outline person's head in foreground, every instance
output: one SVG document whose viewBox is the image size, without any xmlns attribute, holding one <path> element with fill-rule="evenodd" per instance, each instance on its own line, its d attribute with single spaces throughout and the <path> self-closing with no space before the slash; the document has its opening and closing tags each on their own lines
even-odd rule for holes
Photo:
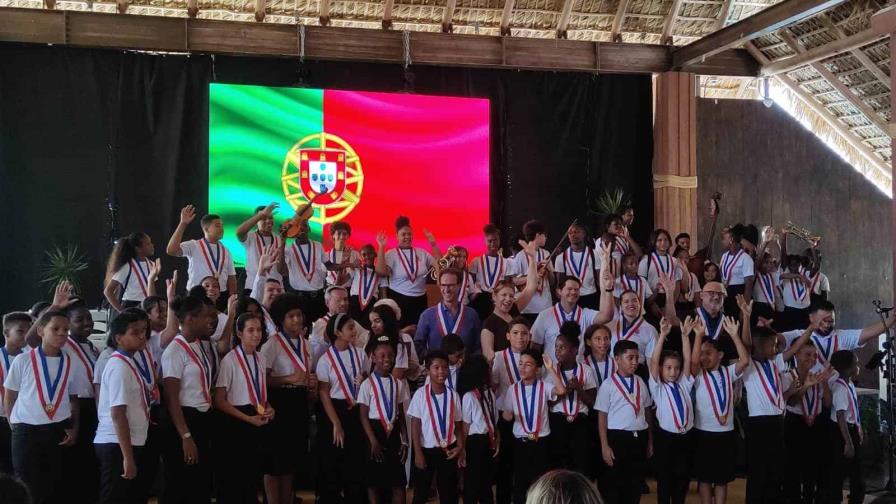
<svg viewBox="0 0 896 504">
<path fill-rule="evenodd" d="M 525 504 L 604 504 L 596 486 L 583 475 L 577 472 L 562 469 L 550 471 L 539 478 L 528 490 Z"/>
</svg>

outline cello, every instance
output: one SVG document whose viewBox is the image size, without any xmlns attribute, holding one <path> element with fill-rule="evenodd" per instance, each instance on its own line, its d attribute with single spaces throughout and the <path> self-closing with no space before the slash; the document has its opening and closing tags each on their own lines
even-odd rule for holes
<svg viewBox="0 0 896 504">
<path fill-rule="evenodd" d="M 703 283 L 703 272 L 704 266 L 707 261 L 711 261 L 712 257 L 714 239 L 720 207 L 721 193 L 716 191 L 711 198 L 709 204 L 709 214 L 712 220 L 711 228 L 708 242 L 706 246 L 700 249 L 692 256 L 688 259 L 687 268 L 690 272 L 695 274 Z"/>
</svg>

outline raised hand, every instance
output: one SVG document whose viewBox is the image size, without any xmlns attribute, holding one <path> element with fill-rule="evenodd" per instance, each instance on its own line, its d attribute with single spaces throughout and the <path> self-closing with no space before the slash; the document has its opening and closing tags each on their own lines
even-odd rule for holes
<svg viewBox="0 0 896 504">
<path fill-rule="evenodd" d="M 424 227 L 423 233 L 424 231 L 424 234 L 431 246 L 435 246 L 436 242 L 436 241 L 435 237 L 431 231 L 425 228 Z"/>
<path fill-rule="evenodd" d="M 685 319 L 681 326 L 681 331 L 683 336 L 688 336 L 693 329 L 694 331 L 695 324 L 695 317 L 690 315 L 685 318 Z M 699 321 L 699 317 L 696 317 L 697 318 Z"/>
<path fill-rule="evenodd" d="M 671 330 L 671 323 L 666 317 L 662 317 L 660 321 L 660 336 L 663 337 L 667 336 Z"/>
<path fill-rule="evenodd" d="M 528 256 L 534 258 L 537 256 L 537 252 L 538 248 L 534 241 L 530 242 L 526 242 L 525 240 L 519 239 L 518 243 Z"/>
<path fill-rule="evenodd" d="M 161 271 L 161 264 L 160 259 L 156 259 L 156 260 L 151 262 L 149 276 L 151 282 L 155 281 L 158 277 Z"/>
<path fill-rule="evenodd" d="M 268 217 L 273 217 L 273 215 L 278 208 L 280 203 L 272 202 L 262 210 L 261 209 L 262 214 Z"/>
<path fill-rule="evenodd" d="M 664 293 L 671 295 L 675 292 L 675 286 L 672 274 L 666 274 L 662 272 L 658 272 L 658 281 L 663 289 Z"/>
<path fill-rule="evenodd" d="M 723 319 L 723 327 L 726 332 L 733 338 L 738 337 L 739 333 L 739 322 L 732 317 L 726 316 Z"/>
<path fill-rule="evenodd" d="M 173 300 L 176 295 L 176 288 L 178 275 L 178 271 L 176 269 L 172 275 L 171 279 L 166 280 L 166 292 L 167 298 L 169 302 Z"/>
<path fill-rule="evenodd" d="M 615 285 L 615 280 L 610 269 L 605 267 L 601 269 L 601 277 L 600 281 L 601 285 L 601 288 L 607 291 L 614 289 Z"/>
<path fill-rule="evenodd" d="M 72 303 L 71 299 L 73 291 L 73 285 L 67 280 L 63 280 L 56 286 L 52 303 L 52 306 L 60 308 L 67 308 Z"/>
<path fill-rule="evenodd" d="M 272 244 L 263 248 L 262 253 L 259 257 L 258 268 L 258 272 L 265 275 L 269 273 L 270 270 L 277 261 L 279 257 L 279 248 Z"/>
<path fill-rule="evenodd" d="M 745 300 L 742 294 L 737 294 L 736 299 L 739 308 L 741 312 L 745 317 L 749 318 L 752 312 L 753 301 L 752 300 L 748 302 Z"/>
<path fill-rule="evenodd" d="M 196 216 L 196 212 L 195 208 L 191 203 L 183 207 L 180 213 L 180 223 L 186 225 L 190 223 L 194 220 Z"/>
<path fill-rule="evenodd" d="M 239 296 L 237 294 L 233 294 L 229 296 L 227 304 L 227 314 L 235 314 L 236 307 L 239 300 Z"/>
<path fill-rule="evenodd" d="M 381 249 L 385 247 L 387 242 L 387 237 L 385 232 L 381 231 L 379 231 L 376 236 L 376 242 L 379 248 L 381 248 Z"/>
</svg>

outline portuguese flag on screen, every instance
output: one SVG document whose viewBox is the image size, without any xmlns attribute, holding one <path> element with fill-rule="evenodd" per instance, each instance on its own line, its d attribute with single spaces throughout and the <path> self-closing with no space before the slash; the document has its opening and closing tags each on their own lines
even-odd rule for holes
<svg viewBox="0 0 896 504">
<path fill-rule="evenodd" d="M 472 253 L 482 250 L 481 226 L 488 221 L 489 109 L 488 100 L 432 96 L 216 84 L 210 87 L 209 178 L 209 212 L 221 215 L 225 226 L 225 242 L 238 264 L 243 264 L 244 252 L 233 233 L 240 222 L 251 216 L 256 206 L 280 202 L 276 225 L 293 215 L 294 208 L 314 198 L 315 216 L 311 223 L 313 238 L 328 241 L 328 224 L 340 220 L 352 225 L 351 245 L 375 244 L 375 233 L 382 229 L 392 238 L 394 218 L 400 214 L 408 215 L 417 229 L 416 244 L 426 247 L 422 229 L 430 229 L 443 247 L 454 244 L 468 246 Z"/>
</svg>

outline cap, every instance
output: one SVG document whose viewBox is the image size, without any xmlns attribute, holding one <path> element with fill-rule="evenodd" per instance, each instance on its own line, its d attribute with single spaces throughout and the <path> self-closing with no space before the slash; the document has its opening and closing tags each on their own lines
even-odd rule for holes
<svg viewBox="0 0 896 504">
<path fill-rule="evenodd" d="M 727 292 L 725 286 L 719 282 L 712 281 L 705 284 L 702 289 L 703 292 L 713 292 L 721 294 L 727 297 Z"/>
<path fill-rule="evenodd" d="M 393 300 L 388 298 L 383 298 L 385 299 L 381 299 L 374 303 L 374 307 L 381 306 L 389 306 L 395 313 L 397 319 L 401 320 L 401 310 L 397 303 Z"/>
</svg>

